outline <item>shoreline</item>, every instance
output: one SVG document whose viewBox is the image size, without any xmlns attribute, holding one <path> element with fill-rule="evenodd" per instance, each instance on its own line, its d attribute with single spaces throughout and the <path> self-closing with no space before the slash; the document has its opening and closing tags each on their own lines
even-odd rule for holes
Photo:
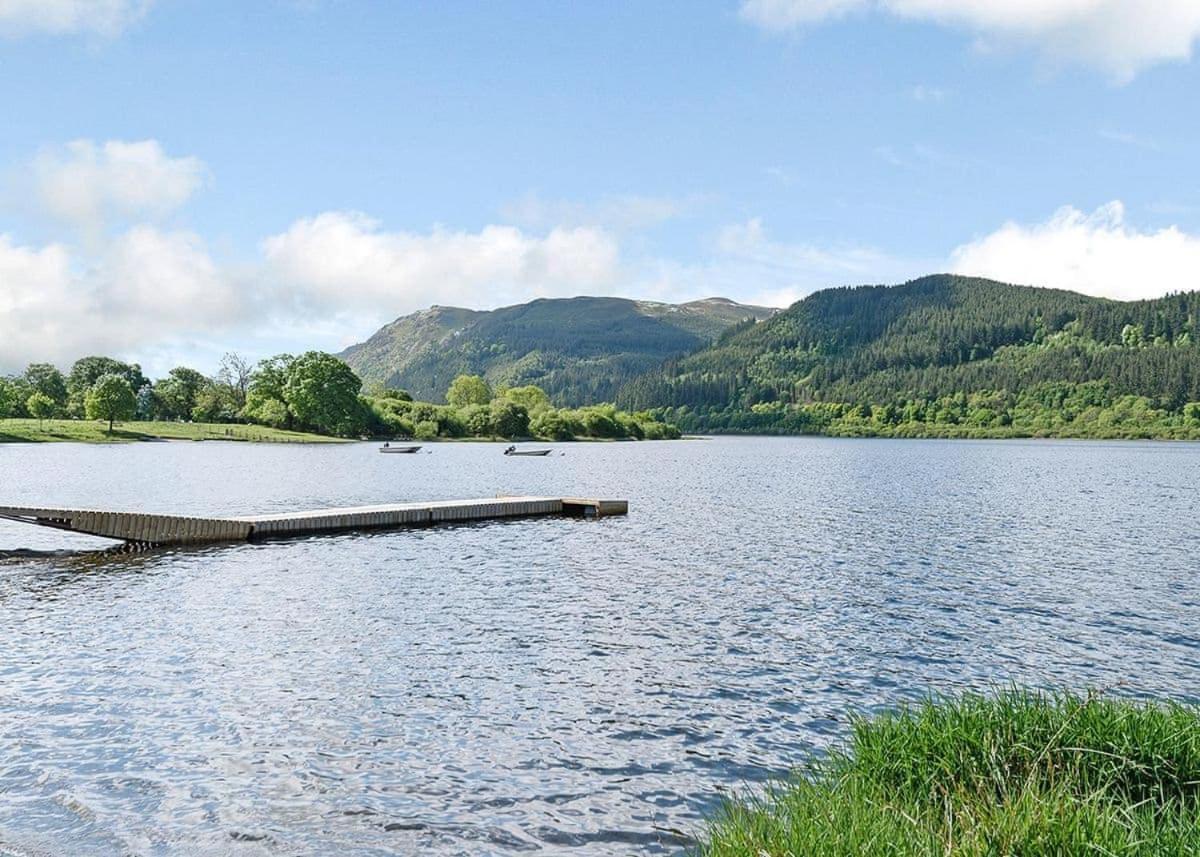
<svg viewBox="0 0 1200 857">
<path fill-rule="evenodd" d="M 503 443 L 569 444 L 580 443 L 626 443 L 643 442 L 636 438 L 576 437 L 566 440 L 557 440 L 532 437 L 511 438 L 497 437 L 439 437 L 427 439 L 400 439 L 388 436 L 345 438 L 308 432 L 284 430 L 244 423 L 178 423 L 158 421 L 116 423 L 113 434 L 108 434 L 104 423 L 82 420 L 45 420 L 41 427 L 34 418 L 0 419 L 0 446 L 14 444 L 77 443 L 96 445 L 135 443 L 211 442 L 282 444 L 305 444 L 392 443 L 396 444 Z"/>
<path fill-rule="evenodd" d="M 848 440 L 923 440 L 966 441 L 1043 441 L 1047 440 L 1097 442 L 1155 442 L 1200 443 L 1200 430 L 1191 436 L 1113 434 L 1087 435 L 1051 433 L 1038 434 L 1032 433 L 978 434 L 953 433 L 903 434 L 833 433 L 742 432 L 711 431 L 686 433 L 683 439 L 704 439 L 718 437 L 794 438 L 814 438 Z"/>
</svg>

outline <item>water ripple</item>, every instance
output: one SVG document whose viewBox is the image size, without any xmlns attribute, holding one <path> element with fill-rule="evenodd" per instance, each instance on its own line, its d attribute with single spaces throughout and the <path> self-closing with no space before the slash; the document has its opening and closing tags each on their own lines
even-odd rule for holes
<svg viewBox="0 0 1200 857">
<path fill-rule="evenodd" d="M 631 498 L 630 517 L 597 521 L 540 520 L 185 550 L 93 552 L 102 541 L 0 523 L 0 853 L 165 855 L 675 853 L 686 846 L 722 798 L 781 774 L 844 735 L 851 711 L 870 712 L 928 693 L 1017 682 L 1193 698 L 1200 674 L 1200 600 L 1194 590 L 1200 447 L 1184 444 L 1007 443 L 732 439 L 707 442 L 575 445 L 536 468 L 515 468 L 491 445 L 446 445 L 412 461 L 382 461 L 369 445 L 305 449 L 211 444 L 0 446 L 6 502 L 229 513 L 506 493 L 589 494 Z"/>
</svg>

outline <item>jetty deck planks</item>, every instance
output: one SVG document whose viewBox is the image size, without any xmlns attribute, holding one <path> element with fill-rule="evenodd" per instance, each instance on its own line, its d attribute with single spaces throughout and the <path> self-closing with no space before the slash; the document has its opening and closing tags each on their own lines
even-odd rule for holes
<svg viewBox="0 0 1200 857">
<path fill-rule="evenodd" d="M 0 518 L 144 545 L 178 545 L 246 541 L 258 538 L 274 538 L 429 525 L 440 523 L 498 520 L 508 518 L 563 515 L 593 517 L 624 515 L 628 513 L 628 501 L 577 498 L 527 497 L 500 497 L 484 499 L 424 502 L 316 510 L 251 516 L 213 517 L 151 514 L 109 510 L 0 506 Z"/>
</svg>

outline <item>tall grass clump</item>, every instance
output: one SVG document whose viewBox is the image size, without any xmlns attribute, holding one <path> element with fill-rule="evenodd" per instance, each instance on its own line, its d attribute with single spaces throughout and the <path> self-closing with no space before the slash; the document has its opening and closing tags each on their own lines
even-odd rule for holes
<svg viewBox="0 0 1200 857">
<path fill-rule="evenodd" d="M 757 797 L 729 804 L 711 824 L 698 853 L 707 857 L 738 855 L 761 857 L 850 855 L 1200 855 L 1200 710 L 1180 704 L 1156 704 L 1102 697 L 1012 690 L 992 696 L 969 695 L 954 699 L 938 699 L 873 718 L 855 718 L 847 744 Z"/>
</svg>

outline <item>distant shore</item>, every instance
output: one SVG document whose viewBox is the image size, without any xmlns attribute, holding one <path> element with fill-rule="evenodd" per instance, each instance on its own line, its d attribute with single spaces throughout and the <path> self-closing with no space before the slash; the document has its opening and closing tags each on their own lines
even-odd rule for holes
<svg viewBox="0 0 1200 857">
<path fill-rule="evenodd" d="M 143 421 L 118 423 L 111 434 L 107 431 L 107 423 L 95 421 L 50 419 L 39 421 L 35 419 L 2 419 L 0 423 L 0 443 L 35 443 L 58 442 L 109 443 L 169 440 L 253 442 L 270 443 L 345 443 L 344 439 L 304 432 L 282 430 L 250 424 L 198 423 L 163 421 Z"/>
<path fill-rule="evenodd" d="M 66 442 L 103 444 L 137 442 L 172 441 L 218 441 L 264 443 L 334 444 L 358 442 L 366 440 L 407 444 L 473 443 L 568 443 L 635 442 L 634 438 L 577 437 L 569 440 L 551 440 L 533 437 L 506 438 L 500 437 L 475 437 L 414 439 L 401 439 L 393 437 L 343 438 L 307 432 L 291 431 L 244 423 L 197 423 L 166 421 L 133 421 L 118 423 L 110 435 L 104 422 L 86 420 L 9 418 L 0 420 L 0 443 L 43 443 Z"/>
<path fill-rule="evenodd" d="M 710 430 L 689 430 L 685 437 L 800 437 L 875 439 L 945 440 L 1084 440 L 1107 441 L 1200 441 L 1200 428 L 1185 427 L 1157 432 L 1127 428 L 1117 428 L 1089 433 L 1068 430 L 1038 429 L 1033 430 L 1000 428 L 992 430 L 963 427 L 926 426 L 922 427 L 906 426 L 894 431 L 872 429 L 808 432 Z"/>
</svg>

